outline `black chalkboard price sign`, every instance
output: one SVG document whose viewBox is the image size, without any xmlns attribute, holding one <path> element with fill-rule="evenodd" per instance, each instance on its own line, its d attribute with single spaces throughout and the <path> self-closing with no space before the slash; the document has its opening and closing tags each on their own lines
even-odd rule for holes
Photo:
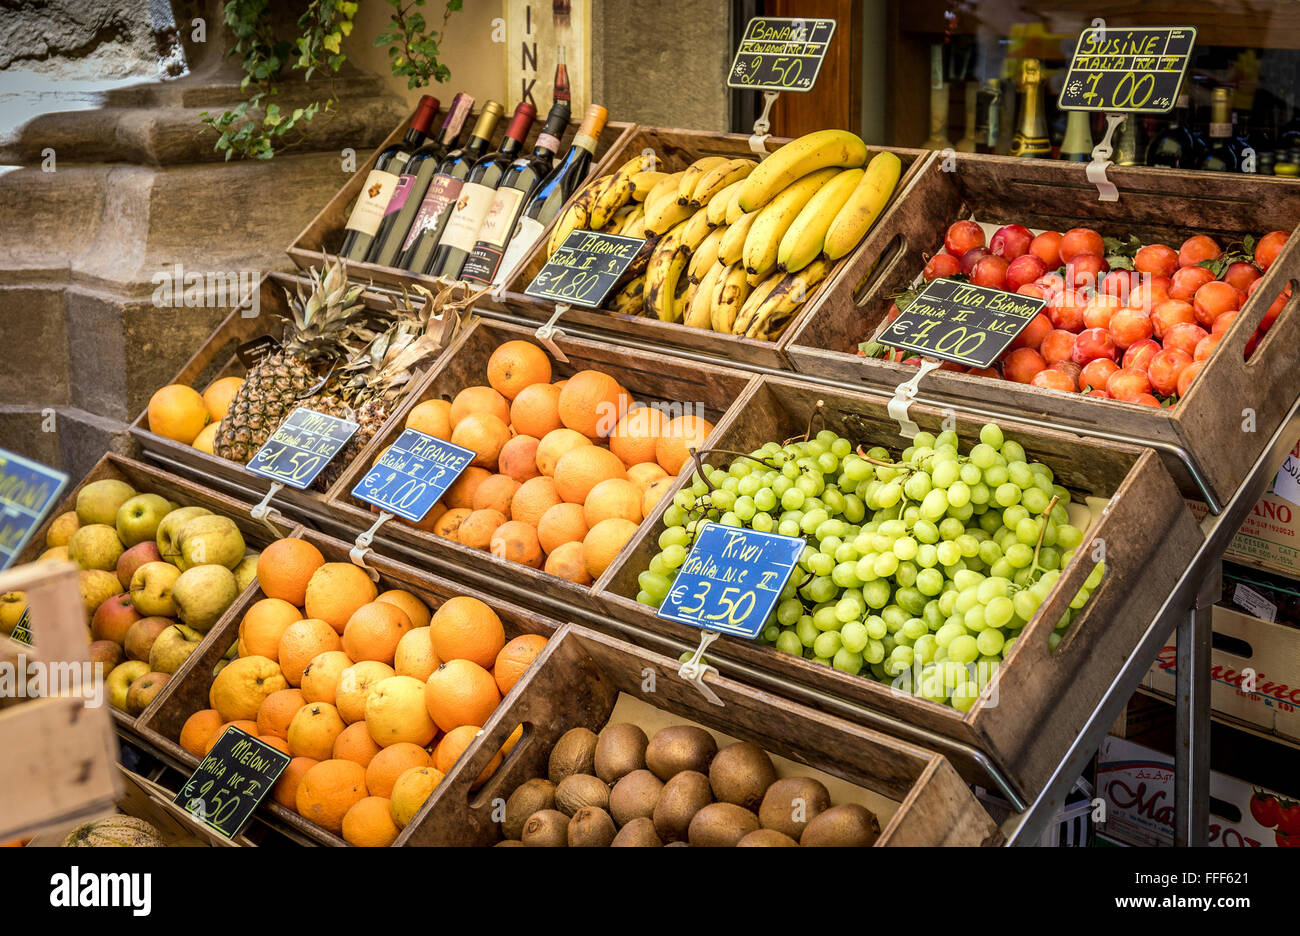
<svg viewBox="0 0 1300 936">
<path fill-rule="evenodd" d="M 269 793 L 290 762 L 289 756 L 233 726 L 225 731 L 172 801 L 209 827 L 228 838 L 234 837 Z"/>
<path fill-rule="evenodd" d="M 524 292 L 531 297 L 590 308 L 597 308 L 646 244 L 643 239 L 597 232 L 575 230 L 568 235 L 564 242 L 551 256 Z"/>
<path fill-rule="evenodd" d="M 358 423 L 330 415 L 297 407 L 255 454 L 246 466 L 249 471 L 300 490 L 305 490 L 333 458 L 343 449 L 359 427 Z"/>
<path fill-rule="evenodd" d="M 806 92 L 812 90 L 836 28 L 835 19 L 805 19 L 778 17 L 755 17 L 749 21 L 734 58 L 728 80 L 728 87 L 753 90 Z"/>
<path fill-rule="evenodd" d="M 916 352 L 923 355 L 978 368 L 989 367 L 1033 318 L 1045 308 L 1047 300 L 949 279 L 935 279 L 926 287 L 876 339 L 883 344 Z"/>
<path fill-rule="evenodd" d="M 1058 100 L 1060 109 L 1129 113 L 1167 113 L 1176 104 L 1197 35 L 1195 27 L 1161 27 L 1157 28 L 1096 28 L 1085 30 L 1080 36 Z"/>
</svg>

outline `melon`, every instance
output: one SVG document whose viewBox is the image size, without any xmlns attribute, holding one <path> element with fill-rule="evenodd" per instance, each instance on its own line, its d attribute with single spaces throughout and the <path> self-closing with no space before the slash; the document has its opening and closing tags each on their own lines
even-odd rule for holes
<svg viewBox="0 0 1300 936">
<path fill-rule="evenodd" d="M 73 830 L 62 843 L 63 847 L 157 847 L 166 845 L 157 829 L 143 820 L 128 815 L 119 815 L 86 823 Z"/>
</svg>

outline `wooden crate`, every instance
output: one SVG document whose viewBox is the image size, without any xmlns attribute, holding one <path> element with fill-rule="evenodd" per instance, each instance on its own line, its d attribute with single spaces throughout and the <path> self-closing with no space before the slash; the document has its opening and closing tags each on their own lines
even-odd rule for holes
<svg viewBox="0 0 1300 936">
<path fill-rule="evenodd" d="M 1026 797 L 1037 792 L 1053 770 L 1203 540 L 1173 481 L 1153 452 L 1049 430 L 1007 431 L 1033 459 L 1044 462 L 1073 494 L 1111 498 L 1052 593 L 1023 632 L 984 694 L 968 714 L 750 641 L 723 636 L 709 647 L 707 656 L 760 668 L 794 684 L 861 703 L 908 723 L 983 750 Z M 807 388 L 795 379 L 760 377 L 716 428 L 711 445 L 742 453 L 805 433 L 819 401 L 825 426 L 867 447 L 880 444 L 897 451 L 904 443 L 886 409 L 888 396 Z M 653 609 L 636 603 L 637 577 L 655 553 L 663 512 L 671 502 L 671 492 L 662 499 L 651 519 L 594 586 L 609 615 L 694 645 L 701 639 L 698 629 L 659 619 Z M 1053 628 L 1092 569 L 1095 545 L 1104 541 L 1107 574 L 1054 652 L 1047 647 Z M 955 428 L 965 448 L 977 441 L 980 422 L 958 418 L 937 409 L 914 405 L 910 415 L 926 431 Z M 955 762 L 974 782 L 987 782 L 976 763 Z M 729 464 L 731 456 L 713 455 L 712 464 Z M 684 472 L 675 485 L 678 489 L 690 480 Z"/>
<path fill-rule="evenodd" d="M 652 318 L 574 308 L 565 313 L 560 322 L 561 329 L 565 322 L 656 347 L 677 348 L 775 369 L 792 369 L 785 351 L 801 323 L 815 316 L 844 267 L 873 263 L 886 242 L 877 235 L 901 200 L 900 196 L 930 157 L 924 150 L 869 145 L 869 152 L 893 151 L 903 163 L 903 171 L 891 202 L 861 244 L 839 263 L 823 283 L 815 290 L 775 342 L 717 333 L 677 323 L 668 323 Z M 683 169 L 700 157 L 718 155 L 733 157 L 752 156 L 748 135 L 641 126 L 622 142 L 621 149 L 610 156 L 609 165 L 611 169 L 649 148 L 664 162 L 664 171 L 673 172 Z M 519 271 L 508 283 L 500 304 L 508 311 L 539 322 L 546 322 L 554 312 L 554 305 L 524 296 L 524 291 L 544 265 L 547 234 L 521 263 Z M 771 137 L 765 143 L 770 153 L 789 140 L 785 138 Z"/>
<path fill-rule="evenodd" d="M 817 314 L 797 322 L 788 348 L 795 370 L 855 387 L 892 388 L 916 374 L 910 366 L 856 356 L 858 345 L 872 336 L 885 317 L 893 297 L 913 283 L 930 256 L 942 249 L 944 232 L 953 221 L 971 218 L 993 224 L 1020 223 L 1032 228 L 1064 231 L 1077 226 L 1095 226 L 1104 236 L 1126 237 L 1131 234 L 1177 246 L 1188 236 L 1203 232 L 1224 244 L 1276 230 L 1292 230 L 1300 217 L 1300 182 L 1267 176 L 1113 167 L 1107 173 L 1121 191 L 1118 203 L 1100 203 L 1081 166 L 1053 161 L 958 154 L 953 171 L 943 171 L 948 161 L 936 161 L 914 180 L 900 205 L 878 225 L 879 257 L 859 251 L 830 287 Z M 945 405 L 974 407 L 1179 447 L 1195 458 L 1215 497 L 1223 504 L 1238 486 L 1295 400 L 1291 386 L 1300 334 L 1300 238 L 1293 236 L 1183 399 L 1167 409 L 1064 393 L 1007 381 L 994 382 L 950 371 L 932 372 L 921 381 L 920 397 Z M 1269 306 L 1288 282 L 1296 283 L 1293 298 L 1247 363 L 1243 350 Z M 1191 476 L 1175 456 L 1165 453 L 1168 466 L 1187 495 L 1200 496 Z M 1242 431 L 1248 410 L 1254 410 L 1253 431 Z"/>
<path fill-rule="evenodd" d="M 139 733 L 145 744 L 157 750 L 163 758 L 192 771 L 200 761 L 179 746 L 180 733 L 188 716 L 209 706 L 209 693 L 213 680 L 213 667 L 221 661 L 231 644 L 237 640 L 239 624 L 250 605 L 265 597 L 255 582 L 213 629 L 210 640 L 194 654 L 141 717 Z M 412 591 L 434 610 L 450 597 L 467 593 L 465 589 L 451 579 L 379 557 L 368 557 L 369 566 L 378 574 L 379 591 L 396 588 Z M 549 638 L 559 627 L 559 622 L 478 594 L 501 618 L 508 639 L 524 634 L 538 634 Z M 299 838 L 325 845 L 344 845 L 343 840 L 268 798 L 261 807 L 276 823 Z M 329 562 L 349 562 L 350 544 L 299 527 L 292 533 L 315 545 Z"/>
<path fill-rule="evenodd" d="M 567 624 L 545 649 L 458 764 L 449 773 L 397 841 L 402 845 L 492 845 L 502 838 L 496 808 L 524 780 L 546 775 L 550 749 L 567 730 L 582 726 L 598 733 L 608 720 L 626 721 L 626 712 L 650 734 L 661 724 L 691 721 L 712 732 L 721 744 L 736 738 L 752 742 L 792 764 L 778 763 L 778 775 L 808 775 L 809 769 L 830 776 L 834 803 L 852 797 L 877 813 L 882 829 L 876 845 L 993 845 L 1002 841 L 997 827 L 947 760 L 937 754 L 711 673 L 706 682 L 724 704 L 712 705 L 698 690 L 678 677 L 676 661 L 580 627 Z M 471 786 L 511 733 L 522 723 L 525 733 L 480 791 Z"/>
<path fill-rule="evenodd" d="M 389 146 L 402 140 L 410 124 L 409 116 L 377 147 L 368 160 L 351 175 L 346 183 L 295 239 L 286 252 L 301 269 L 319 266 L 325 257 L 336 255 L 341 248 L 347 220 L 379 153 Z M 354 279 L 395 288 L 419 283 L 433 290 L 438 281 L 432 277 L 361 261 L 349 261 L 349 271 Z M 592 175 L 606 172 L 612 154 L 621 151 L 622 144 L 635 128 L 635 124 L 609 120 L 598 141 L 590 171 Z M 557 158 L 563 158 L 570 148 L 579 124 L 572 122 L 562 139 Z M 533 125 L 522 152 L 530 153 L 544 124 L 544 117 Z M 507 114 L 498 124 L 493 149 L 498 149 L 509 123 Z M 466 127 L 471 127 L 478 116 L 476 112 L 466 118 Z M 440 114 L 436 125 L 440 126 L 444 114 Z"/>
<path fill-rule="evenodd" d="M 569 362 L 553 362 L 554 379 L 585 369 L 596 369 L 612 376 L 641 403 L 691 404 L 694 412 L 715 423 L 752 379 L 748 374 L 719 366 L 691 364 L 660 354 L 618 348 L 564 336 L 557 343 Z M 411 393 L 395 419 L 360 454 L 332 492 L 327 504 L 330 514 L 359 533 L 372 525 L 378 515 L 368 504 L 350 497 L 350 492 L 365 475 L 380 452 L 401 434 L 406 414 L 423 400 L 438 398 L 450 400 L 464 387 L 486 384 L 486 364 L 493 350 L 506 341 L 533 338 L 530 329 L 480 319 L 446 352 L 424 382 Z M 507 580 L 572 605 L 601 611 L 589 588 L 426 532 L 396 517 L 378 530 L 373 548 L 384 553 L 387 543 L 436 558 L 487 584 Z"/>
</svg>

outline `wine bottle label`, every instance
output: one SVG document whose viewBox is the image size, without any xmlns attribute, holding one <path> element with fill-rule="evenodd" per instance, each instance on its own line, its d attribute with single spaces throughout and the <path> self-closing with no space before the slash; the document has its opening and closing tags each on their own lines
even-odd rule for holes
<svg viewBox="0 0 1300 936">
<path fill-rule="evenodd" d="M 515 226 L 515 217 L 526 193 L 514 188 L 503 188 L 496 191 L 487 215 L 479 232 L 477 241 L 461 272 L 461 279 L 491 284 L 505 253 L 505 247 Z"/>
<path fill-rule="evenodd" d="M 402 174 L 399 178 L 384 212 L 385 216 L 401 210 L 405 204 L 415 181 L 415 177 L 409 174 Z"/>
<path fill-rule="evenodd" d="M 528 253 L 541 238 L 546 227 L 535 219 L 525 216 L 520 218 L 513 235 L 510 239 L 492 281 L 492 285 L 500 286 L 510 278 Z"/>
<path fill-rule="evenodd" d="M 396 174 L 383 170 L 372 170 L 367 176 L 361 194 L 352 211 L 346 224 L 346 228 L 370 236 L 375 234 L 385 213 L 386 208 L 399 180 Z"/>
<path fill-rule="evenodd" d="M 403 252 L 409 249 L 425 230 L 435 229 L 444 213 L 455 204 L 464 182 L 449 175 L 439 173 L 433 178 L 409 230 L 402 247 Z"/>
<path fill-rule="evenodd" d="M 557 152 L 560 146 L 560 139 L 549 133 L 543 132 L 537 138 L 536 145 L 546 149 L 553 154 Z"/>
<path fill-rule="evenodd" d="M 462 186 L 453 211 L 447 222 L 443 235 L 439 242 L 439 246 L 447 246 L 467 252 L 472 250 L 478 238 L 479 232 L 491 206 L 495 190 L 478 183 L 467 182 Z"/>
<path fill-rule="evenodd" d="M 1216 138 L 1226 138 L 1232 136 L 1233 126 L 1230 122 L 1221 123 L 1213 122 L 1209 124 L 1209 136 Z"/>
</svg>

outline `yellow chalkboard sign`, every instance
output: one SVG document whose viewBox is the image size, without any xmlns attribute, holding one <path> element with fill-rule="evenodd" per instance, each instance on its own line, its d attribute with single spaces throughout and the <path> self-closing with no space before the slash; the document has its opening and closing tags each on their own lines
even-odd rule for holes
<svg viewBox="0 0 1300 936">
<path fill-rule="evenodd" d="M 1127 113 L 1166 113 L 1175 107 L 1198 32 L 1194 27 L 1161 27 L 1157 28 L 1096 28 L 1085 30 L 1080 36 L 1058 100 L 1060 109 Z"/>
<path fill-rule="evenodd" d="M 1020 332 L 1046 305 L 1046 299 L 1018 294 L 950 279 L 935 279 L 921 292 L 877 338 L 879 343 L 916 352 L 923 355 L 979 368 L 989 367 L 1005 350 Z"/>
</svg>

